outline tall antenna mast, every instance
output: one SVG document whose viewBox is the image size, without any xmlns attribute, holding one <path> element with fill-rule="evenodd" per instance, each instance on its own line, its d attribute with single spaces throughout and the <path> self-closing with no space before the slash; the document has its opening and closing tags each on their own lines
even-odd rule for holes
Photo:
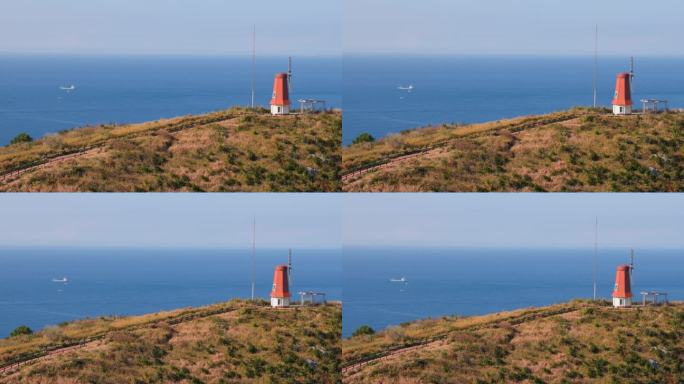
<svg viewBox="0 0 684 384">
<path fill-rule="evenodd" d="M 634 250 L 632 249 L 630 249 L 630 282 L 632 285 L 633 287 L 634 283 L 633 278 L 634 260 Z"/>
<path fill-rule="evenodd" d="M 253 234 L 252 255 L 252 273 L 251 296 L 251 300 L 254 301 L 255 299 L 255 290 L 256 266 L 255 253 L 256 221 L 254 216 L 253 221 Z"/>
<path fill-rule="evenodd" d="M 598 235 L 598 219 L 596 216 L 595 221 L 595 229 L 594 248 L 593 271 L 593 300 L 596 301 L 597 297 L 597 279 L 598 257 L 597 251 Z"/>
<path fill-rule="evenodd" d="M 288 93 L 291 93 L 291 91 L 292 85 L 291 87 L 292 81 L 292 57 L 288 57 Z"/>
<path fill-rule="evenodd" d="M 598 23 L 595 26 L 595 34 L 594 57 L 593 80 L 593 108 L 597 108 L 597 74 L 598 52 Z"/>
<path fill-rule="evenodd" d="M 630 74 L 629 78 L 630 84 L 630 91 L 633 95 L 634 91 L 633 87 L 634 69 L 634 58 L 632 55 L 630 58 Z"/>
<path fill-rule="evenodd" d="M 252 55 L 252 70 L 251 93 L 251 108 L 254 109 L 255 107 L 255 87 L 256 65 L 256 27 L 254 24 L 253 28 Z"/>
<path fill-rule="evenodd" d="M 291 286 L 292 284 L 291 278 L 292 262 L 292 251 L 290 248 L 288 251 L 288 281 Z"/>
</svg>

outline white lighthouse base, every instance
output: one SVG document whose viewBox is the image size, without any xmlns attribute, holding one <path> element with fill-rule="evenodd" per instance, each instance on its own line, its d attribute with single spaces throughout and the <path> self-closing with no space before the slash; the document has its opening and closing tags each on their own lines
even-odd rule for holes
<svg viewBox="0 0 684 384">
<path fill-rule="evenodd" d="M 618 298 L 614 297 L 613 300 L 613 305 L 615 308 L 622 307 L 630 307 L 632 304 L 632 299 L 630 298 Z"/>
<path fill-rule="evenodd" d="M 271 105 L 271 114 L 274 115 L 286 115 L 290 113 L 290 107 L 288 106 Z"/>
<path fill-rule="evenodd" d="M 288 307 L 290 304 L 290 299 L 288 298 L 279 298 L 271 297 L 271 305 L 273 308 L 280 307 Z"/>
<path fill-rule="evenodd" d="M 613 114 L 616 115 L 627 115 L 632 113 L 632 106 L 613 105 Z"/>
</svg>

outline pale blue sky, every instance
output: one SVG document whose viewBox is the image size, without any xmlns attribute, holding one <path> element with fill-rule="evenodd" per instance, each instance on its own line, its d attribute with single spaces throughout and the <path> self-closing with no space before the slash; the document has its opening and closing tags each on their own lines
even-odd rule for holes
<svg viewBox="0 0 684 384">
<path fill-rule="evenodd" d="M 257 52 L 266 55 L 297 55 L 328 56 L 341 54 L 341 37 L 340 0 L 291 0 L 286 2 L 273 0 L 230 1 L 226 0 L 25 0 L 15 1 L 0 1 L 0 52 L 29 52 L 83 54 L 214 54 L 251 55 L 252 25 L 257 24 Z"/>
<path fill-rule="evenodd" d="M 680 0 L 661 0 L 654 2 L 638 0 L 436 0 L 344 0 L 344 29 L 343 48 L 345 52 L 368 53 L 465 54 L 591 55 L 593 51 L 594 25 L 599 24 L 601 53 L 605 55 L 650 55 L 683 56 L 681 40 L 684 35 L 684 2 Z"/>
<path fill-rule="evenodd" d="M 252 217 L 257 217 L 257 247 L 336 248 L 341 247 L 341 196 L 332 194 L 162 194 L 6 194 L 0 197 L 0 246 L 84 246 L 250 248 L 252 240 Z"/>
<path fill-rule="evenodd" d="M 543 248 L 548 247 L 593 247 L 594 221 L 598 215 L 599 225 L 599 244 L 603 247 L 638 248 L 684 248 L 684 194 L 616 194 L 612 193 L 566 194 L 557 193 L 553 194 L 510 193 L 500 194 L 346 194 L 344 202 L 344 246 L 495 247 Z"/>
<path fill-rule="evenodd" d="M 601 247 L 683 248 L 684 194 L 324 194 L 5 194 L 0 199 L 0 246 L 125 246 L 148 247 L 249 247 L 251 243 L 251 221 L 254 214 L 257 219 L 257 242 L 260 247 L 339 247 L 343 240 L 345 245 L 385 246 L 570 247 L 592 247 L 594 218 L 598 216 Z"/>
</svg>

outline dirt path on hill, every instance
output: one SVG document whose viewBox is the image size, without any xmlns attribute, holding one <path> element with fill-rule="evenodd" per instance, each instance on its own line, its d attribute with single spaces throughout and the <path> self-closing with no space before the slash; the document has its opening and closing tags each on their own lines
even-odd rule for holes
<svg viewBox="0 0 684 384">
<path fill-rule="evenodd" d="M 446 339 L 453 333 L 480 329 L 502 321 L 509 321 L 524 320 L 519 323 L 523 323 L 525 318 L 529 317 L 534 320 L 541 318 L 560 316 L 579 311 L 579 309 L 574 307 L 545 313 L 525 314 L 515 317 L 504 319 L 497 319 L 487 323 L 474 325 L 454 331 L 425 340 L 417 341 L 416 344 L 400 348 L 382 352 L 377 356 L 364 360 L 358 361 L 346 366 L 342 365 L 342 371 L 343 377 L 349 377 L 359 372 L 360 369 L 370 364 L 381 361 L 386 361 L 411 352 L 422 349 L 438 347 L 446 343 Z"/>
<path fill-rule="evenodd" d="M 97 155 L 103 153 L 106 143 L 102 143 L 89 148 L 84 149 L 80 151 L 50 158 L 44 160 L 35 165 L 25 167 L 0 174 L 0 183 L 8 184 L 15 180 L 26 173 L 45 168 L 70 160 L 78 158 L 83 158 Z M 235 126 L 235 117 L 222 117 L 185 126 L 186 122 L 179 122 L 160 127 L 150 131 L 138 132 L 116 138 L 119 139 L 125 138 L 129 139 L 145 135 L 153 131 L 168 130 L 170 134 L 175 136 L 179 133 L 188 129 L 209 124 L 216 123 L 225 126 Z"/>
<path fill-rule="evenodd" d="M 471 137 L 476 137 L 481 135 L 485 135 L 497 130 L 503 129 L 516 130 L 512 133 L 514 136 L 518 133 L 530 129 L 552 124 L 560 124 L 565 126 L 572 127 L 579 123 L 579 118 L 575 116 L 571 116 L 559 120 L 535 122 L 531 123 L 522 123 L 507 127 L 500 127 L 484 132 L 476 132 L 453 138 L 409 154 L 404 155 L 387 159 L 380 164 L 376 164 L 368 167 L 359 169 L 342 175 L 342 184 L 351 182 L 367 173 L 391 167 L 415 158 L 428 156 L 443 150 L 449 144 L 456 140 Z"/>
<path fill-rule="evenodd" d="M 90 155 L 95 155 L 101 153 L 104 149 L 101 147 L 97 147 L 89 149 L 83 151 L 60 156 L 48 159 L 44 162 L 36 165 L 2 174 L 0 176 L 0 183 L 8 183 L 16 179 L 25 173 L 48 167 L 60 163 L 70 160 L 83 157 Z"/>
<path fill-rule="evenodd" d="M 0 367 L 0 375 L 6 376 L 10 375 L 22 367 L 31 364 L 65 354 L 71 352 L 79 350 L 91 349 L 96 347 L 103 343 L 101 340 L 99 340 L 81 344 L 75 345 L 47 352 L 47 354 L 43 356 L 27 360 L 20 362 L 14 363 L 8 366 Z"/>
<path fill-rule="evenodd" d="M 57 356 L 80 350 L 94 349 L 103 344 L 103 340 L 109 335 L 114 332 L 129 331 L 137 330 L 151 327 L 155 324 L 164 323 L 168 323 L 173 327 L 177 326 L 189 321 L 221 315 L 237 311 L 235 308 L 225 309 L 212 311 L 202 314 L 186 316 L 181 316 L 174 318 L 164 319 L 143 324 L 120 329 L 79 342 L 76 344 L 43 352 L 39 356 L 27 358 L 24 360 L 15 362 L 4 366 L 0 366 L 0 376 L 8 376 L 14 373 L 23 366 L 50 359 Z"/>
</svg>

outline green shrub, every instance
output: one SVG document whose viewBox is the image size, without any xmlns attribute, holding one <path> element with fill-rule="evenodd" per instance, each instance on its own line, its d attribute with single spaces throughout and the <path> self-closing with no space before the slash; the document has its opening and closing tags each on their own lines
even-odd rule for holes
<svg viewBox="0 0 684 384">
<path fill-rule="evenodd" d="M 33 334 L 33 330 L 27 326 L 23 325 L 21 325 L 13 330 L 10 334 L 10 337 L 13 337 L 23 335 L 29 335 Z"/>
<path fill-rule="evenodd" d="M 357 144 L 367 142 L 375 142 L 375 138 L 370 134 L 365 132 L 363 133 L 362 133 L 353 140 L 352 144 Z"/>
<path fill-rule="evenodd" d="M 20 133 L 14 137 L 11 141 L 10 144 L 25 143 L 34 141 L 32 137 L 26 133 Z"/>
<path fill-rule="evenodd" d="M 607 371 L 609 364 L 607 360 L 601 359 L 592 359 L 588 364 L 588 376 L 591 378 L 603 377 Z"/>
<path fill-rule="evenodd" d="M 375 334 L 375 330 L 369 326 L 367 325 L 362 325 L 351 335 L 355 337 L 362 335 L 371 335 Z"/>
<path fill-rule="evenodd" d="M 671 321 L 674 328 L 684 328 L 684 312 L 675 312 Z"/>
</svg>

